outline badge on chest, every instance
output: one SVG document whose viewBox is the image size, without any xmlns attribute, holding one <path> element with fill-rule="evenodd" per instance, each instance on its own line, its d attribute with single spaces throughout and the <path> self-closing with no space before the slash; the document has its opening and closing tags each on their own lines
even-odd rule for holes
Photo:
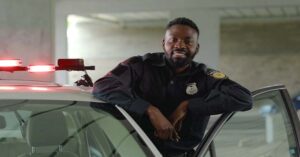
<svg viewBox="0 0 300 157">
<path fill-rule="evenodd" d="M 194 81 L 194 83 L 191 83 L 187 84 L 186 90 L 186 94 L 191 95 L 193 95 L 197 93 L 198 91 L 197 85 Z"/>
</svg>

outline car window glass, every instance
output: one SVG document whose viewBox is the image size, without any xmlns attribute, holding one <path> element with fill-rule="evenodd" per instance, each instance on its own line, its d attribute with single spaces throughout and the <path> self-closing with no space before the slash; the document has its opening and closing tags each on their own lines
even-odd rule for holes
<svg viewBox="0 0 300 157">
<path fill-rule="evenodd" d="M 122 156 L 129 156 L 127 157 L 136 156 L 142 157 L 146 155 L 145 154 L 142 148 L 141 149 L 142 144 L 140 145 L 134 144 L 137 142 L 134 138 L 135 130 L 131 129 L 132 130 L 128 130 L 120 128 L 121 124 L 120 126 L 121 122 L 114 119 L 108 116 L 103 116 L 102 118 L 98 120 L 95 124 L 97 126 L 92 126 L 94 131 L 97 128 L 101 128 L 101 131 L 110 139 L 113 149 L 111 150 L 117 152 Z M 97 119 L 97 118 L 100 114 L 92 113 L 93 119 Z M 95 140 L 95 137 L 91 139 Z M 115 124 L 115 125 L 113 125 L 111 124 Z M 132 151 L 127 151 L 130 150 Z"/>
<path fill-rule="evenodd" d="M 71 135 L 75 133 L 76 131 L 76 123 L 74 119 L 70 113 L 66 112 L 62 112 L 65 118 L 68 131 L 68 135 Z"/>
<path fill-rule="evenodd" d="M 129 124 L 127 120 L 112 106 L 108 104 L 92 103 L 96 108 L 92 106 L 90 102 L 66 101 L 42 100 L 0 100 L 0 108 L 1 122 L 5 121 L 0 130 L 0 156 L 10 157 L 21 156 L 25 156 L 31 154 L 39 154 L 43 156 L 51 156 L 62 152 L 57 156 L 64 156 L 70 154 L 75 154 L 79 156 L 106 157 L 111 157 L 154 156 L 147 146 L 143 144 L 133 128 Z"/>
<path fill-rule="evenodd" d="M 254 98 L 254 106 L 252 110 L 245 112 L 237 112 L 224 126 L 218 135 L 214 139 L 215 152 L 217 157 L 231 157 L 235 156 L 252 157 L 264 156 L 265 157 L 293 157 L 297 153 L 294 134 L 293 133 L 291 123 L 288 117 L 284 102 L 279 91 L 268 92 Z M 209 153 L 205 156 L 208 157 Z"/>
</svg>

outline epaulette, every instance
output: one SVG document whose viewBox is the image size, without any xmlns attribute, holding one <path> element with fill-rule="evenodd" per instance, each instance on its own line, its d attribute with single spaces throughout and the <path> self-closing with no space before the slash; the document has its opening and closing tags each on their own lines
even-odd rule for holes
<svg viewBox="0 0 300 157">
<path fill-rule="evenodd" d="M 213 69 L 207 68 L 207 72 L 206 70 L 207 75 L 208 75 L 216 79 L 227 79 L 228 77 L 223 73 L 219 71 Z"/>
</svg>

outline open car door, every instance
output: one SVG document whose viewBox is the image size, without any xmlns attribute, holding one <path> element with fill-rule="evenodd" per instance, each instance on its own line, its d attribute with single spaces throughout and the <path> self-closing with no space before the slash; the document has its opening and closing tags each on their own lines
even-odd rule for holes
<svg viewBox="0 0 300 157">
<path fill-rule="evenodd" d="M 283 85 L 278 85 L 257 90 L 252 92 L 253 100 L 253 108 L 247 112 L 225 113 L 219 117 L 208 131 L 202 142 L 197 149 L 193 157 L 300 157 L 300 151 L 299 147 L 300 143 L 300 125 L 296 110 L 291 101 L 291 99 L 286 89 Z"/>
</svg>

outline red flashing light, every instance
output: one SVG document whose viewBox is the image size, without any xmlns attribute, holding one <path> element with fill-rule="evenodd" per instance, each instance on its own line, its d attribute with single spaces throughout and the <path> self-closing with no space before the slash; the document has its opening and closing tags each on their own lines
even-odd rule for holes
<svg viewBox="0 0 300 157">
<path fill-rule="evenodd" d="M 51 72 L 55 71 L 55 66 L 53 65 L 30 65 L 32 66 L 28 66 L 28 72 L 35 72 L 33 73 L 38 72 Z"/>
<path fill-rule="evenodd" d="M 15 87 L 7 86 L 0 86 L 0 90 L 15 90 L 16 88 Z"/>
<path fill-rule="evenodd" d="M 14 67 L 21 66 L 21 60 L 15 59 L 10 59 L 8 60 L 0 60 L 0 67 Z"/>
<path fill-rule="evenodd" d="M 41 87 L 31 87 L 31 90 L 40 91 L 47 91 L 48 89 L 49 88 Z"/>
</svg>

